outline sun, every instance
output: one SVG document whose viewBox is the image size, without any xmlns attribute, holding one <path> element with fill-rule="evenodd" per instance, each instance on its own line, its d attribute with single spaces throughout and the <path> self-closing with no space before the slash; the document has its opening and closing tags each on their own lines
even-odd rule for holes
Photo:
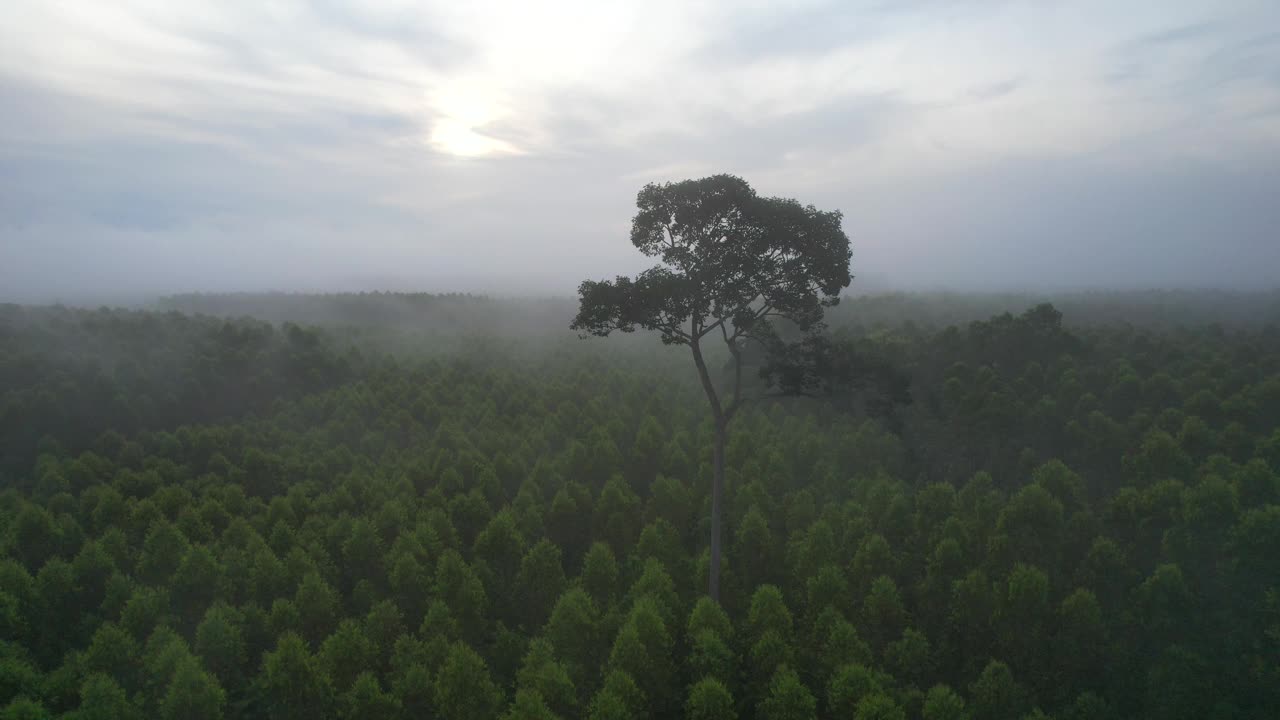
<svg viewBox="0 0 1280 720">
<path fill-rule="evenodd" d="M 437 97 L 436 108 L 440 116 L 430 133 L 430 145 L 443 152 L 460 157 L 478 157 L 500 154 L 519 154 L 520 150 L 508 142 L 486 135 L 479 130 L 505 114 L 500 105 L 491 94 L 477 92 L 472 88 L 445 91 Z"/>
<path fill-rule="evenodd" d="M 430 141 L 435 148 L 452 155 L 464 157 L 479 157 L 497 154 L 515 154 L 519 151 L 509 143 L 480 133 L 465 123 L 453 118 L 445 118 L 438 122 L 431 132 Z"/>
</svg>

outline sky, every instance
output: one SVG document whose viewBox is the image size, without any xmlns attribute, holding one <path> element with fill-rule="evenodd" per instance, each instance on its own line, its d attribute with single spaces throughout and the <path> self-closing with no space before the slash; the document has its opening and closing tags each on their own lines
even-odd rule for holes
<svg viewBox="0 0 1280 720">
<path fill-rule="evenodd" d="M 409 290 L 571 295 L 580 280 L 634 272 L 650 264 L 627 241 L 636 192 L 645 184 L 728 172 L 742 176 L 760 192 L 842 211 L 853 248 L 854 288 L 1033 289 L 1123 287 L 1274 287 L 1280 274 L 1280 1 L 912 0 L 684 0 L 537 2 L 366 0 L 7 0 L 0 14 L 0 300 L 50 301 L 96 295 L 140 296 L 189 291 Z"/>
</svg>

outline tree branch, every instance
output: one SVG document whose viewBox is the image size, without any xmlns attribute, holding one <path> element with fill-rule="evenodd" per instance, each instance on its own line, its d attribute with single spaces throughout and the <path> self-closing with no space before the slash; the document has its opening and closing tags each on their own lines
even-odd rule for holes
<svg viewBox="0 0 1280 720">
<path fill-rule="evenodd" d="M 701 383 L 711 405 L 715 421 L 718 427 L 725 421 L 723 409 L 718 394 L 715 389 L 700 349 L 699 342 L 695 339 L 690 345 Z"/>
<path fill-rule="evenodd" d="M 742 382 L 742 361 L 741 352 L 735 343 L 729 343 L 731 353 L 734 360 L 734 382 L 733 399 L 726 416 L 726 421 L 732 418 L 736 413 L 742 404 L 742 394 L 741 390 Z"/>
<path fill-rule="evenodd" d="M 728 316 L 722 316 L 714 323 L 704 328 L 698 336 L 700 338 L 709 333 L 718 327 L 722 328 Z"/>
<path fill-rule="evenodd" d="M 659 331 L 664 334 L 679 338 L 687 342 L 691 341 L 691 336 L 674 324 L 663 328 Z"/>
<path fill-rule="evenodd" d="M 753 325 L 758 321 L 771 315 L 776 316 L 781 316 L 781 313 L 772 313 L 772 306 L 766 303 L 760 310 L 753 313 L 751 323 Z M 735 330 L 734 335 L 729 339 L 735 340 L 741 337 L 751 338 L 749 327 L 745 328 L 735 326 Z"/>
<path fill-rule="evenodd" d="M 717 328 L 723 329 L 726 322 L 735 317 L 743 311 L 750 308 L 751 304 L 759 300 L 763 297 L 763 293 L 759 293 L 745 304 L 736 308 L 731 312 L 721 313 L 720 317 L 713 323 L 705 327 L 698 336 L 699 338 L 712 331 Z M 767 304 L 762 307 L 760 311 L 753 312 L 752 321 L 757 320 L 765 316 L 767 312 L 772 310 L 772 306 Z M 735 326 L 735 331 L 733 338 L 741 337 L 743 333 L 741 329 Z"/>
</svg>

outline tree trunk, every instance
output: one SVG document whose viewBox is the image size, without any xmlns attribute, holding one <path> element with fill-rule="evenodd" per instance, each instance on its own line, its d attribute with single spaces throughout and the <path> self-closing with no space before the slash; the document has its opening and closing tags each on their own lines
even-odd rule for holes
<svg viewBox="0 0 1280 720">
<path fill-rule="evenodd" d="M 708 584 L 708 594 L 713 601 L 719 604 L 719 587 L 721 555 L 721 522 L 722 516 L 724 473 L 724 458 L 728 424 L 732 416 L 732 412 L 726 413 L 723 409 L 702 355 L 699 342 L 695 339 L 690 345 L 701 383 L 710 405 L 715 427 L 715 436 L 713 450 L 713 470 L 712 493 L 710 561 Z M 698 335 L 695 327 L 693 334 Z"/>
<path fill-rule="evenodd" d="M 708 587 L 709 597 L 719 605 L 720 599 L 719 594 L 721 559 L 721 524 L 723 508 L 724 460 L 727 431 L 727 422 L 717 417 L 716 424 L 716 431 L 713 450 L 713 467 L 711 523 L 710 560 Z"/>
</svg>

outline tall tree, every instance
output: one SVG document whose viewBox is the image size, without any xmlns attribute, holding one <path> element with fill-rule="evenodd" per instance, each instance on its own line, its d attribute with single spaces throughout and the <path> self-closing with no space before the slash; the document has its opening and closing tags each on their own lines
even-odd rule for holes
<svg viewBox="0 0 1280 720">
<path fill-rule="evenodd" d="M 780 341 L 775 319 L 787 321 L 804 333 L 820 327 L 825 308 L 837 304 L 840 291 L 850 283 L 850 243 L 841 226 L 842 214 L 837 211 L 822 211 L 789 199 L 760 197 L 743 179 L 725 174 L 696 180 L 646 185 L 639 193 L 630 242 L 645 255 L 662 262 L 632 278 L 619 276 L 613 281 L 584 281 L 580 287 L 580 310 L 570 327 L 587 335 L 606 336 L 614 331 L 631 332 L 638 328 L 659 332 L 663 343 L 689 346 L 714 423 L 711 539 L 708 590 L 712 599 L 719 600 L 725 446 L 729 425 L 743 403 L 743 369 L 749 345 L 754 341 L 775 357 L 790 349 Z M 731 387 L 717 387 L 703 350 L 719 339 L 730 353 Z M 782 386 L 801 390 L 813 376 L 796 357 L 815 359 L 815 353 L 790 351 Z M 790 347 L 812 349 L 812 343 Z"/>
</svg>

